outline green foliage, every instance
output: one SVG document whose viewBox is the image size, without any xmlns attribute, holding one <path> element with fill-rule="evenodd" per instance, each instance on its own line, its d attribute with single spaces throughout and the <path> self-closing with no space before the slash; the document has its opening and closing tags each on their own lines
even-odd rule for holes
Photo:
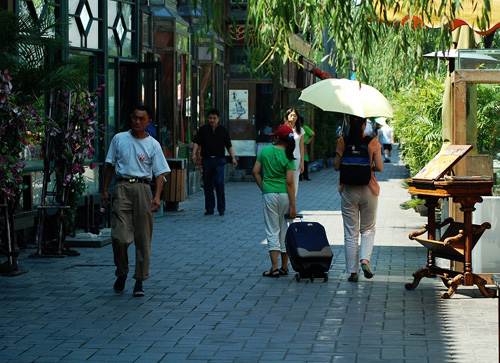
<svg viewBox="0 0 500 363">
<path fill-rule="evenodd" d="M 75 235 L 76 225 L 76 220 L 78 203 L 81 196 L 85 193 L 87 189 L 86 177 L 80 174 L 77 174 L 72 181 L 70 189 L 68 198 L 67 205 L 72 207 L 65 211 L 65 217 L 63 220 L 64 226 L 64 230 L 66 235 Z"/>
<path fill-rule="evenodd" d="M 422 79 L 418 81 L 415 87 L 409 87 L 395 94 L 392 101 L 395 111 L 394 119 L 392 123 L 397 138 L 400 142 L 403 161 L 409 166 L 412 176 L 428 163 L 440 150 L 442 143 L 442 125 L 441 121 L 442 97 L 444 90 L 444 80 L 439 78 L 431 78 L 426 80 Z M 500 128 L 498 121 L 500 117 L 500 85 L 478 85 L 477 92 L 477 125 L 478 131 L 477 144 L 479 153 L 486 153 L 494 156 L 500 142 L 499 134 Z"/>
<path fill-rule="evenodd" d="M 404 210 L 412 209 L 417 207 L 421 205 L 424 205 L 425 201 L 426 200 L 415 198 L 413 198 L 400 204 L 400 208 Z"/>
<path fill-rule="evenodd" d="M 442 144 L 442 126 L 441 121 L 442 99 L 444 88 L 444 84 L 443 79 L 433 78 L 419 80 L 415 86 L 404 89 L 395 95 L 392 103 L 394 107 L 394 118 L 392 122 L 396 137 L 400 142 L 403 160 L 408 166 L 412 175 L 416 174 L 429 161 L 439 152 Z"/>
<path fill-rule="evenodd" d="M 314 120 L 315 120 L 314 157 L 317 159 L 324 159 L 332 157 L 335 155 L 336 141 L 336 129 L 341 123 L 342 118 L 339 114 L 330 112 L 323 112 L 319 110 L 316 110 Z"/>
<path fill-rule="evenodd" d="M 324 41 L 330 39 L 335 40 L 335 48 L 331 57 L 339 70 L 346 69 L 354 56 L 359 72 L 363 77 L 367 76 L 367 64 L 377 55 L 373 50 L 385 40 L 384 33 L 394 26 L 386 20 L 396 6 L 408 13 L 418 14 L 423 18 L 437 17 L 451 20 L 459 10 L 461 1 L 442 2 L 443 6 L 438 7 L 432 6 L 433 0 L 395 0 L 363 1 L 327 0 L 248 0 L 249 11 L 248 26 L 255 32 L 248 32 L 252 42 L 263 51 L 257 53 L 262 64 L 274 59 L 284 63 L 289 60 L 297 62 L 298 54 L 291 49 L 290 38 L 291 34 L 298 34 L 311 44 L 318 54 L 322 54 Z M 412 67 L 419 66 L 423 48 L 429 35 L 426 28 L 413 28 L 409 22 L 404 26 L 393 27 L 398 35 L 392 39 L 393 50 L 398 58 L 410 52 L 409 62 L 416 60 L 416 63 L 408 63 Z M 433 39 L 435 49 L 448 49 L 450 41 L 450 28 L 445 26 L 438 29 L 438 36 Z M 490 0 L 472 0 L 474 7 L 484 3 L 483 11 L 477 11 L 477 22 L 481 28 L 486 28 Z M 387 21 L 379 21 L 378 17 Z"/>
<path fill-rule="evenodd" d="M 82 84 L 83 74 L 86 70 L 80 63 L 74 62 L 63 63 L 54 61 L 56 53 L 60 51 L 62 45 L 61 40 L 54 36 L 55 23 L 50 11 L 43 12 L 38 22 L 26 14 L 16 15 L 8 11 L 0 10 L 0 23 L 2 27 L 0 34 L 0 69 L 9 71 L 16 80 L 17 103 L 31 105 L 51 89 L 68 89 L 76 88 Z"/>
<path fill-rule="evenodd" d="M 478 151 L 481 153 L 489 154 L 495 158 L 496 154 L 500 148 L 500 85 L 478 85 L 477 90 L 477 118 L 478 138 L 477 143 Z"/>
<path fill-rule="evenodd" d="M 0 70 L 0 200 L 4 198 L 11 201 L 18 197 L 22 187 L 22 173 L 25 166 L 23 152 L 30 147 L 38 140 L 41 133 L 41 119 L 32 106 L 21 106 L 17 103 L 16 94 L 12 94 L 12 78 L 7 71 Z"/>
<path fill-rule="evenodd" d="M 438 31 L 429 29 L 422 33 L 417 33 L 412 29 L 404 28 L 399 30 L 393 27 L 384 27 L 380 29 L 379 41 L 374 44 L 370 59 L 365 62 L 364 67 L 365 72 L 358 77 L 364 82 L 376 88 L 385 95 L 389 95 L 400 89 L 414 84 L 416 79 L 422 76 L 425 78 L 432 74 L 439 74 L 444 76 L 447 69 L 446 62 L 438 62 L 434 59 L 425 59 L 422 55 L 429 52 L 435 51 L 435 43 L 439 36 Z M 414 38 L 415 40 L 412 46 L 405 48 L 400 48 L 401 37 L 405 37 L 409 40 Z"/>
</svg>

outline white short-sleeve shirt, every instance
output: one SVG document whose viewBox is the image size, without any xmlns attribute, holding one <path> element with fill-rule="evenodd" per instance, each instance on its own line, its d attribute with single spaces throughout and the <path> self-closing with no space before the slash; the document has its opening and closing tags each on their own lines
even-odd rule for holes
<svg viewBox="0 0 500 363">
<path fill-rule="evenodd" d="M 152 137 L 148 136 L 142 139 L 134 137 L 129 130 L 125 132 L 121 132 L 115 135 L 112 140 L 107 154 L 105 162 L 113 165 L 118 176 L 128 177 L 149 178 L 171 171 L 162 150 L 159 142 Z"/>
<path fill-rule="evenodd" d="M 301 127 L 300 131 L 302 132 L 299 135 L 297 132 L 295 127 L 293 128 L 293 132 L 295 143 L 295 148 L 293 154 L 295 158 L 297 166 L 297 169 L 300 168 L 300 161 L 301 157 L 300 150 L 300 140 L 304 135 L 305 131 L 304 128 Z"/>
<path fill-rule="evenodd" d="M 379 139 L 381 144 L 390 144 L 392 143 L 393 135 L 393 131 L 391 127 L 389 126 L 384 126 L 380 129 L 379 134 Z"/>
</svg>

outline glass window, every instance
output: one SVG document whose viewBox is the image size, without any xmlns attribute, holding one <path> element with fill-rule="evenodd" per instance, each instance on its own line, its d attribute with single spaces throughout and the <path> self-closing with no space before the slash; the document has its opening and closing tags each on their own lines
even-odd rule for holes
<svg viewBox="0 0 500 363">
<path fill-rule="evenodd" d="M 132 45 L 131 34 L 130 32 L 126 32 L 125 35 L 123 42 L 122 49 L 122 56 L 127 57 L 133 56 L 132 55 Z"/>
<path fill-rule="evenodd" d="M 97 49 L 99 48 L 99 14 L 100 16 L 99 2 L 95 0 L 71 0 L 69 4 L 70 8 L 70 14 L 69 19 L 70 23 L 69 30 L 69 37 L 71 46 L 74 47 Z M 80 38 L 80 42 L 76 40 Z"/>
<path fill-rule="evenodd" d="M 151 45 L 152 41 L 151 21 L 151 17 L 147 14 L 143 14 L 142 21 L 142 38 L 144 45 L 149 46 Z"/>
<path fill-rule="evenodd" d="M 95 22 L 94 21 L 87 36 L 87 47 L 90 48 L 95 48 L 93 49 L 99 48 L 99 27 L 97 23 Z"/>
<path fill-rule="evenodd" d="M 54 1 L 46 0 L 34 0 L 32 1 L 26 0 L 22 1 L 19 1 L 19 12 L 21 15 L 28 16 L 33 23 L 32 25 L 35 27 L 39 24 L 55 24 L 56 21 L 54 8 L 57 6 Z M 55 37 L 54 29 L 53 27 L 43 30 L 43 36 Z"/>
<path fill-rule="evenodd" d="M 98 0 L 89 0 L 87 1 L 91 11 L 94 17 L 94 18 L 98 18 L 100 14 L 99 13 L 99 4 Z"/>
<path fill-rule="evenodd" d="M 115 64 L 110 62 L 108 70 L 107 90 L 108 94 L 108 120 L 107 124 L 108 130 L 107 134 L 110 140 L 106 140 L 108 145 L 111 138 L 115 133 L 116 126 L 115 115 Z"/>
<path fill-rule="evenodd" d="M 118 56 L 118 49 L 117 42 L 115 38 L 114 33 L 112 29 L 108 29 L 108 50 L 109 56 Z"/>
<path fill-rule="evenodd" d="M 125 25 L 128 30 L 131 30 L 132 28 L 132 8 L 130 4 L 122 4 L 122 13 L 124 21 L 125 21 Z"/>
<path fill-rule="evenodd" d="M 133 56 L 135 54 L 134 45 L 134 41 L 136 34 L 136 21 L 134 15 L 134 6 L 131 2 L 119 1 L 109 1 L 108 6 L 108 31 L 111 30 L 117 43 L 108 46 L 112 47 L 116 47 L 116 56 L 129 57 Z M 109 32 L 108 32 L 108 38 L 110 38 Z"/>
<path fill-rule="evenodd" d="M 113 1 L 108 1 L 108 26 L 112 27 L 114 23 L 117 15 L 118 11 L 117 3 Z"/>
<path fill-rule="evenodd" d="M 71 17 L 69 21 L 69 27 L 68 31 L 69 41 L 70 45 L 76 47 L 80 47 L 82 42 L 80 31 L 77 25 L 74 17 Z"/>
<path fill-rule="evenodd" d="M 212 87 L 212 83 L 213 73 L 212 75 L 213 66 L 210 64 L 204 64 L 201 66 L 200 77 L 200 87 L 199 114 L 200 124 L 203 124 L 205 121 L 205 111 L 213 107 L 213 103 L 212 94 L 213 96 Z"/>
<path fill-rule="evenodd" d="M 68 7 L 69 14 L 74 15 L 76 13 L 78 5 L 79 5 L 80 1 L 81 0 L 69 0 L 69 9 Z"/>
</svg>

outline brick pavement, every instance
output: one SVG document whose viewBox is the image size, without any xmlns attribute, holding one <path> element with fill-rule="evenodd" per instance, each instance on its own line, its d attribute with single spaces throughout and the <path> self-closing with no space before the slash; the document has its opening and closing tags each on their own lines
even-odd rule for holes
<svg viewBox="0 0 500 363">
<path fill-rule="evenodd" d="M 400 185 L 406 170 L 396 163 L 388 165 L 380 177 L 382 190 L 377 221 L 378 228 L 373 258 L 375 277 L 371 282 L 361 278 L 358 284 L 347 283 L 345 275 L 339 198 L 336 190 L 337 176 L 331 168 L 311 175 L 313 181 L 300 184 L 298 207 L 311 219 L 325 224 L 335 255 L 328 283 L 296 283 L 292 276 L 276 279 L 264 279 L 260 273 L 269 266 L 264 237 L 260 195 L 255 185 L 250 183 L 227 183 L 227 212 L 225 216 L 203 216 L 203 194 L 198 192 L 182 205 L 184 211 L 157 218 L 153 244 L 152 277 L 145 284 L 146 298 L 131 298 L 132 280 L 128 280 L 125 294 L 120 296 L 112 293 L 113 271 L 111 246 L 98 249 L 80 249 L 81 257 L 58 259 L 21 259 L 22 266 L 30 272 L 15 278 L 0 278 L 0 362 L 184 362 L 437 362 L 497 362 L 496 299 L 482 299 L 477 291 L 463 288 L 450 300 L 440 300 L 439 295 L 445 288 L 436 281 L 427 279 L 414 291 L 406 291 L 403 283 L 411 280 L 411 274 L 425 262 L 425 250 L 407 239 L 408 232 L 425 221 L 412 211 L 403 211 L 397 206 L 408 197 Z"/>
</svg>

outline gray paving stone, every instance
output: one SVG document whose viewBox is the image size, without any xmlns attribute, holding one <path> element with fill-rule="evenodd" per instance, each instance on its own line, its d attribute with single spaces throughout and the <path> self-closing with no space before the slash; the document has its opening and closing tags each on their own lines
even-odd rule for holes
<svg viewBox="0 0 500 363">
<path fill-rule="evenodd" d="M 342 354 L 336 353 L 332 355 L 332 363 L 349 363 L 356 362 L 356 354 L 354 353 L 350 353 Z"/>
</svg>

